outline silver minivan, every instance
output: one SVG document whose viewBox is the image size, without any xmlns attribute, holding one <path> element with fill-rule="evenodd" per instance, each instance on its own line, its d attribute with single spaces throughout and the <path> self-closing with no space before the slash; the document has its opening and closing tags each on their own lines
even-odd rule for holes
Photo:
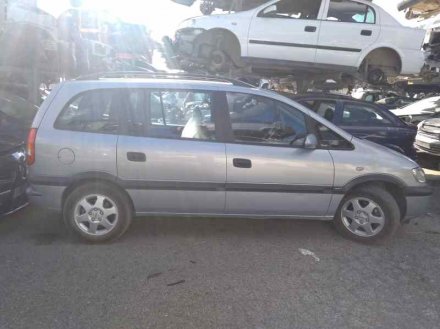
<svg viewBox="0 0 440 329">
<path fill-rule="evenodd" d="M 381 240 L 392 235 L 402 222 L 422 214 L 426 211 L 431 189 L 426 183 L 423 170 L 413 161 L 394 151 L 352 136 L 301 105 L 273 92 L 246 87 L 228 80 L 196 77 L 152 77 L 144 79 L 104 79 L 64 82 L 57 86 L 42 105 L 33 123 L 28 142 L 28 162 L 30 169 L 30 187 L 28 192 L 33 203 L 62 212 L 65 220 L 72 229 L 88 241 L 103 241 L 119 237 L 128 229 L 133 216 L 156 215 L 291 218 L 333 221 L 337 230 L 345 236 L 360 241 Z"/>
</svg>

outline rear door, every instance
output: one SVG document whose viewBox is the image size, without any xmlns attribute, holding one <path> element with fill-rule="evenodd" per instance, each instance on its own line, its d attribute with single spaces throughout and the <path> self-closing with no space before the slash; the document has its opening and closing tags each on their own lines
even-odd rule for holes
<svg viewBox="0 0 440 329">
<path fill-rule="evenodd" d="M 303 148 L 304 137 L 308 132 L 308 126 L 306 118 L 302 112 L 283 103 L 263 97 L 247 94 L 227 93 L 230 114 L 231 132 L 230 141 L 226 144 L 227 158 L 227 182 L 226 213 L 231 214 L 272 215 L 284 215 L 308 217 L 320 217 L 326 215 L 332 195 L 334 172 L 333 162 L 328 150 L 321 149 L 307 150 Z"/>
<path fill-rule="evenodd" d="M 154 90 L 128 90 L 127 101 L 128 107 L 125 133 L 119 137 L 117 157 L 118 161 L 118 176 L 131 195 L 138 213 L 177 213 L 222 214 L 225 206 L 226 159 L 225 144 L 219 141 L 218 121 L 215 108 L 216 100 L 219 96 L 217 92 L 198 90 L 158 89 Z"/>
<path fill-rule="evenodd" d="M 314 63 L 320 27 L 320 22 L 318 18 L 321 6 L 321 0 L 282 0 L 267 6 L 267 7 L 256 13 L 252 20 L 249 31 L 248 54 L 249 57 L 302 62 Z"/>
<path fill-rule="evenodd" d="M 327 13 L 321 23 L 318 43 L 318 49 L 316 55 L 316 62 L 322 64 L 329 64 L 356 67 L 362 51 L 366 49 L 378 39 L 380 30 L 377 13 L 372 7 L 362 3 L 350 0 L 330 0 Z"/>
</svg>

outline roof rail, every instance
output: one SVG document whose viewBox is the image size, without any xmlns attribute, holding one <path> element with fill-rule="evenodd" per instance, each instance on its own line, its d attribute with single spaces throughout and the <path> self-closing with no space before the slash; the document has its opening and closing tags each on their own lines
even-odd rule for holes
<svg viewBox="0 0 440 329">
<path fill-rule="evenodd" d="M 255 86 L 245 82 L 235 79 L 225 77 L 221 76 L 216 76 L 200 74 L 176 73 L 159 71 L 155 72 L 150 71 L 146 70 L 146 71 L 141 70 L 139 71 L 123 71 L 105 72 L 101 72 L 85 75 L 80 76 L 73 80 L 92 80 L 118 78 L 144 78 L 167 79 L 175 79 L 198 80 L 203 80 L 213 82 L 227 82 L 232 84 L 236 86 L 246 87 L 250 87 L 255 88 Z"/>
</svg>

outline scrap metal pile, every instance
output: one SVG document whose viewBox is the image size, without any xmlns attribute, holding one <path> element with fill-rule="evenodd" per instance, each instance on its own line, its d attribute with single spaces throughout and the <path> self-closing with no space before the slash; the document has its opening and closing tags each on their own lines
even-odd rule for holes
<svg viewBox="0 0 440 329">
<path fill-rule="evenodd" d="M 123 22 L 102 12 L 88 10 L 81 7 L 72 7 L 57 18 L 39 9 L 36 0 L 0 0 L 0 73 L 0 88 L 28 99 L 35 103 L 39 103 L 40 96 L 40 88 L 65 78 L 74 78 L 81 75 L 105 71 L 141 69 L 150 65 L 154 45 L 145 26 Z M 78 1 L 72 1 L 72 5 L 79 5 Z"/>
</svg>

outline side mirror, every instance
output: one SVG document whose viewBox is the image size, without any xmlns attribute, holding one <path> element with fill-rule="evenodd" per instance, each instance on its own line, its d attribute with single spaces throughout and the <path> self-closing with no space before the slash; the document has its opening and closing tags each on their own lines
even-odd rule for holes
<svg viewBox="0 0 440 329">
<path fill-rule="evenodd" d="M 311 149 L 309 150 L 316 149 L 318 146 L 318 141 L 317 137 L 313 134 L 308 134 L 305 139 L 304 146 L 305 149 Z"/>
</svg>

